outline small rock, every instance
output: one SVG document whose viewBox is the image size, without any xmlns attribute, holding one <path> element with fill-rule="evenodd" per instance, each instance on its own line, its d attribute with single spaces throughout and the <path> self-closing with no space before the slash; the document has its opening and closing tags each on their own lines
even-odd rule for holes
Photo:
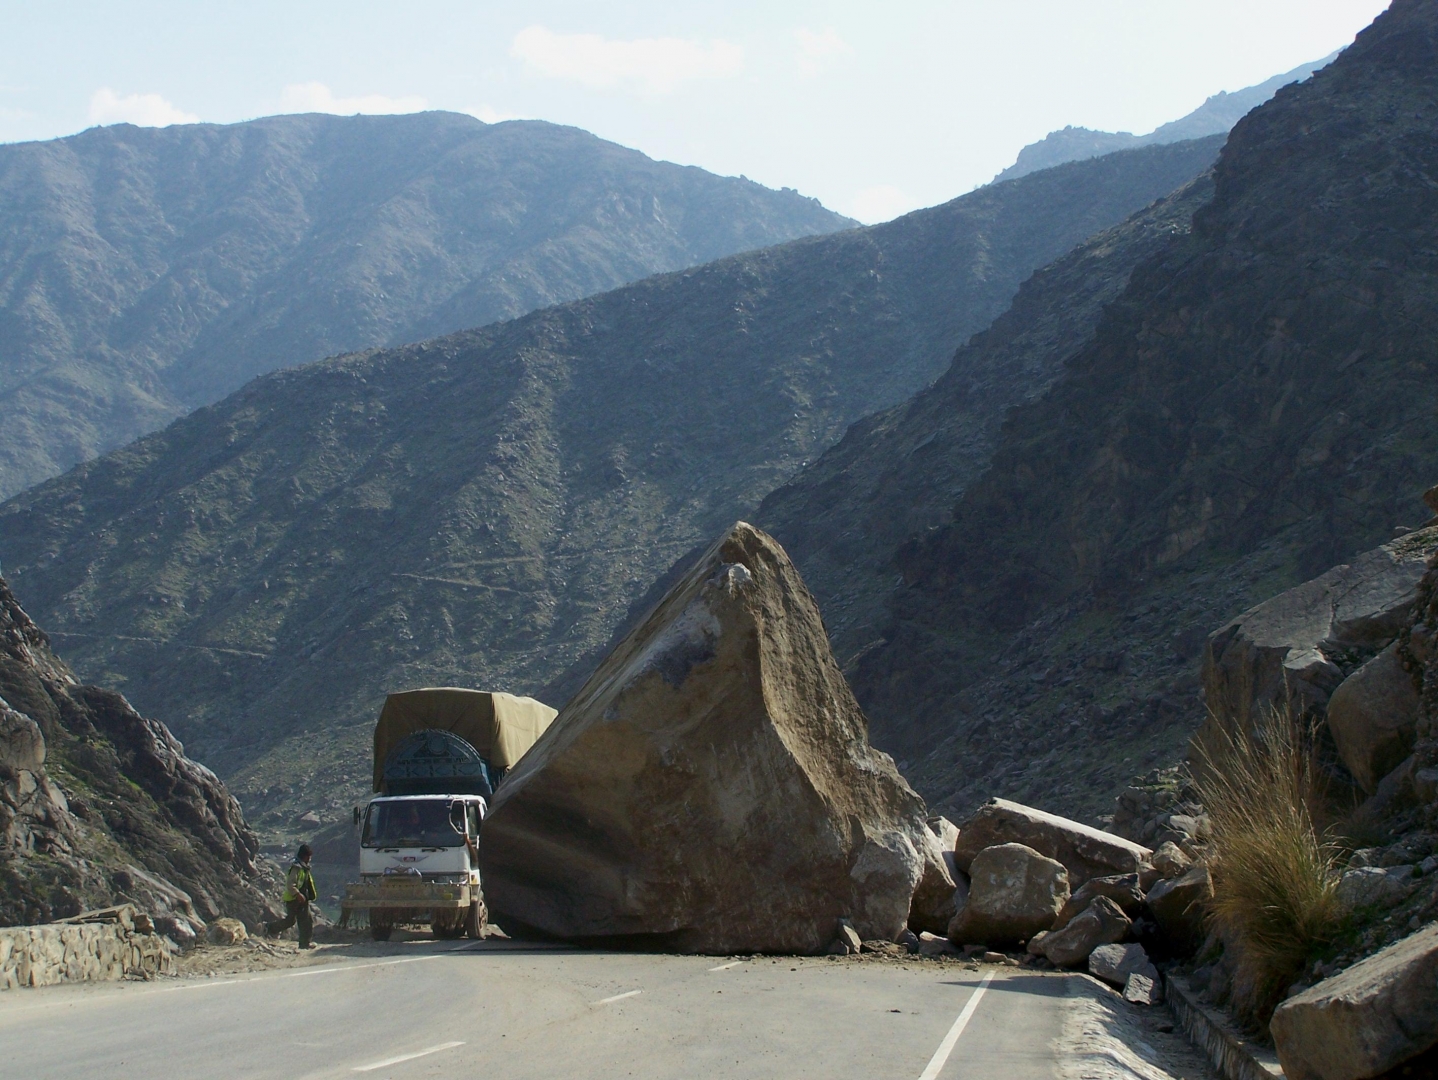
<svg viewBox="0 0 1438 1080">
<path fill-rule="evenodd" d="M 299 816 L 297 820 L 297 824 L 313 827 L 317 827 L 321 824 L 321 820 L 317 812 L 313 810 L 309 810 Z"/>
<path fill-rule="evenodd" d="M 1130 975 L 1136 972 L 1157 980 L 1157 972 L 1141 945 L 1111 943 L 1097 946 L 1088 957 L 1088 970 L 1094 977 L 1118 987 L 1125 986 Z"/>
<path fill-rule="evenodd" d="M 826 955 L 843 956 L 850 955 L 851 951 L 849 946 L 843 940 L 837 939 L 829 945 L 826 951 Z"/>
<path fill-rule="evenodd" d="M 1092 904 L 1061 930 L 1048 934 L 1043 943 L 1043 955 L 1056 966 L 1071 967 L 1083 964 L 1097 946 L 1121 941 L 1128 932 L 1132 923 L 1115 902 L 1107 897 L 1098 897 Z"/>
<path fill-rule="evenodd" d="M 160 915 L 152 919 L 156 932 L 168 938 L 183 950 L 195 944 L 199 936 L 197 929 L 184 917 L 173 915 Z"/>
<path fill-rule="evenodd" d="M 1163 997 L 1157 979 L 1141 973 L 1135 972 L 1129 975 L 1123 990 L 1123 998 L 1129 1002 L 1149 1006 L 1161 1004 Z"/>
<path fill-rule="evenodd" d="M 1155 869 L 1166 879 L 1181 877 L 1192 865 L 1192 860 L 1174 843 L 1170 841 L 1164 843 L 1155 851 L 1151 861 Z"/>
<path fill-rule="evenodd" d="M 1148 905 L 1161 933 L 1168 941 L 1170 947 L 1179 952 L 1190 952 L 1202 939 L 1204 906 L 1213 894 L 1211 877 L 1206 867 L 1197 864 L 1180 878 L 1161 881 L 1150 890 L 1146 898 Z"/>
<path fill-rule="evenodd" d="M 1420 801 L 1428 804 L 1438 800 L 1438 769 L 1428 768 L 1417 770 L 1414 774 L 1412 780 L 1414 793 Z"/>
<path fill-rule="evenodd" d="M 1052 935 L 1052 931 L 1042 931 L 1033 935 L 1029 940 L 1026 947 L 1026 951 L 1031 955 L 1038 956 L 1043 954 L 1043 942 Z"/>
<path fill-rule="evenodd" d="M 1414 875 L 1414 866 L 1402 866 L 1386 868 L 1370 866 L 1349 869 L 1344 873 L 1337 887 L 1337 895 L 1341 902 L 1351 909 L 1390 906 L 1402 900 L 1411 892 Z"/>
<path fill-rule="evenodd" d="M 918 954 L 925 957 L 950 956 L 961 955 L 961 951 L 945 937 L 925 932 L 918 935 Z"/>
<path fill-rule="evenodd" d="M 906 929 L 895 938 L 895 943 L 903 948 L 910 954 L 917 953 L 919 949 L 920 938 L 910 930 Z"/>
<path fill-rule="evenodd" d="M 1382 849 L 1373 847 L 1354 850 L 1349 859 L 1349 868 L 1358 868 L 1378 865 L 1383 853 Z"/>
<path fill-rule="evenodd" d="M 1430 855 L 1424 859 L 1418 864 L 1420 872 L 1425 876 L 1431 875 L 1438 870 L 1438 855 Z"/>
<path fill-rule="evenodd" d="M 247 939 L 248 934 L 243 923 L 236 919 L 223 917 L 216 919 L 209 924 L 206 931 L 206 938 L 211 944 L 220 945 L 237 945 L 242 943 Z"/>
<path fill-rule="evenodd" d="M 1055 928 L 1061 928 L 1090 905 L 1098 896 L 1105 896 L 1112 900 L 1131 918 L 1138 917 L 1144 902 L 1144 895 L 1140 888 L 1140 874 L 1127 874 L 1094 878 L 1084 884 L 1077 892 L 1073 893 L 1055 920 Z"/>
<path fill-rule="evenodd" d="M 846 919 L 841 921 L 839 926 L 837 940 L 843 943 L 847 948 L 850 954 L 858 954 L 862 948 L 862 941 L 858 933 L 850 922 Z"/>
<path fill-rule="evenodd" d="M 988 964 L 1007 964 L 1009 959 L 1005 954 L 992 951 L 987 951 L 982 954 L 981 962 Z"/>
</svg>

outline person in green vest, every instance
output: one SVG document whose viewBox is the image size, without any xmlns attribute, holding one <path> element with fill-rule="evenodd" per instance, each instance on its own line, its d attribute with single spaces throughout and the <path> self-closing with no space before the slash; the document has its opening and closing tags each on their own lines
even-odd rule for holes
<svg viewBox="0 0 1438 1080">
<path fill-rule="evenodd" d="M 301 844 L 297 851 L 296 858 L 289 868 L 282 898 L 287 912 L 284 919 L 267 924 L 267 931 L 272 937 L 298 924 L 300 949 L 310 949 L 316 947 L 312 940 L 313 920 L 310 905 L 317 897 L 317 890 L 310 866 L 313 851 L 308 844 Z"/>
</svg>

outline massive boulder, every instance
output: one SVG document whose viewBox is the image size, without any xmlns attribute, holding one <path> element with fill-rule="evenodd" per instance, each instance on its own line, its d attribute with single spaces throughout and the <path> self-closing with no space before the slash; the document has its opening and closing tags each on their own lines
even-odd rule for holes
<svg viewBox="0 0 1438 1080">
<path fill-rule="evenodd" d="M 614 649 L 500 787 L 484 829 L 481 856 L 487 901 L 494 919 L 566 939 L 623 941 L 690 952 L 818 952 L 833 940 L 841 918 L 849 918 L 862 939 L 892 939 L 903 931 L 931 842 L 923 804 L 886 757 L 868 744 L 866 721 L 834 661 L 816 604 L 780 545 L 741 521 L 712 546 L 631 634 Z"/>
<path fill-rule="evenodd" d="M 996 798 L 983 805 L 960 827 L 955 850 L 955 859 L 960 871 L 969 872 L 972 861 L 984 848 L 1007 843 L 1022 844 L 1065 865 L 1071 887 L 1077 888 L 1092 878 L 1135 873 L 1153 855 L 1149 849 L 1119 836 L 1092 828 L 1078 822 L 1003 799 Z"/>
<path fill-rule="evenodd" d="M 959 945 L 978 944 L 998 945 L 1024 940 L 1051 929 L 1070 894 L 1068 873 L 1063 864 L 1019 843 L 1005 843 L 986 848 L 973 858 L 970 868 L 970 889 L 963 907 L 958 910 L 948 929 L 949 940 Z"/>
<path fill-rule="evenodd" d="M 0 924 L 47 922 L 118 903 L 130 903 L 153 915 L 181 920 L 185 926 L 224 915 L 238 916 L 255 925 L 270 914 L 265 893 L 272 889 L 271 868 L 259 858 L 259 845 L 236 800 L 212 771 L 187 757 L 182 746 L 161 722 L 139 715 L 119 693 L 82 684 L 51 649 L 47 637 L 20 606 L 6 584 L 0 580 Z"/>
<path fill-rule="evenodd" d="M 1413 676 L 1406 670 L 1396 640 L 1346 678 L 1334 692 L 1328 704 L 1327 721 L 1341 759 L 1365 792 L 1373 794 L 1383 778 L 1407 758 L 1414 746 L 1420 699 Z"/>
<path fill-rule="evenodd" d="M 1353 656 L 1372 657 L 1390 643 L 1412 622 L 1419 583 L 1425 571 L 1425 560 L 1438 546 L 1438 528 L 1428 527 L 1383 545 L 1248 610 L 1210 636 L 1204 657 L 1203 686 L 1209 717 L 1197 737 L 1198 745 L 1212 752 L 1220 748 L 1223 732 L 1253 731 L 1269 711 L 1285 709 L 1300 717 L 1323 718 L 1331 697 L 1345 678 L 1344 663 Z"/>
<path fill-rule="evenodd" d="M 1284 1075 L 1291 1080 L 1357 1080 L 1381 1075 L 1438 1043 L 1438 926 L 1428 927 L 1278 1005 L 1270 1026 Z"/>
</svg>

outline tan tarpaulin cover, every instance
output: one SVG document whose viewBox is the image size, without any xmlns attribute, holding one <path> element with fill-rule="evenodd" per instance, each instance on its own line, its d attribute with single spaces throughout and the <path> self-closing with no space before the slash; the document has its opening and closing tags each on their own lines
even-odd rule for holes
<svg viewBox="0 0 1438 1080">
<path fill-rule="evenodd" d="M 534 699 L 462 688 L 443 687 L 418 689 L 388 695 L 374 733 L 373 785 L 376 793 L 382 790 L 383 763 L 391 750 L 410 733 L 426 729 L 445 729 L 467 740 L 494 768 L 510 769 L 550 725 L 558 711 Z"/>
</svg>

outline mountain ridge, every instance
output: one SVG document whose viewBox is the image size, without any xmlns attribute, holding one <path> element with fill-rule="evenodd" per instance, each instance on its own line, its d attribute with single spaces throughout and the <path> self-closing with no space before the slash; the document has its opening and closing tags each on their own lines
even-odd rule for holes
<svg viewBox="0 0 1438 1080">
<path fill-rule="evenodd" d="M 223 396 L 259 373 L 356 349 L 411 341 L 486 323 L 740 251 L 856 225 L 793 192 L 658 161 L 576 129 L 532 120 L 489 125 L 463 114 L 435 112 L 398 116 L 285 115 L 229 125 L 93 128 L 66 139 L 0 146 L 0 402 L 10 420 L 0 438 L 0 494 L 9 494 Z"/>
</svg>

